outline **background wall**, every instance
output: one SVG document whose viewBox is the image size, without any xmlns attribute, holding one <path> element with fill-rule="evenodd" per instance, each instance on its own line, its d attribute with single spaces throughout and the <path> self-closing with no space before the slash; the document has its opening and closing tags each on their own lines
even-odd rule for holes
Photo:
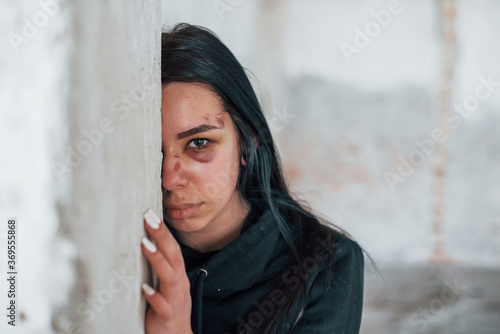
<svg viewBox="0 0 500 334">
<path fill-rule="evenodd" d="M 140 284 L 146 280 L 146 267 L 140 248 L 140 238 L 144 235 L 142 214 L 148 207 L 161 213 L 160 165 L 161 157 L 160 76 L 159 70 L 161 11 L 159 1 L 124 1 L 0 0 L 0 25 L 0 144 L 1 154 L 0 197 L 1 333 L 139 333 L 143 331 L 144 305 Z M 7 324 L 7 292 L 10 288 L 7 261 L 7 221 L 11 218 L 17 218 L 16 281 L 16 328 Z"/>
<path fill-rule="evenodd" d="M 181 22 L 203 25 L 215 31 L 248 69 L 278 143 L 289 181 L 295 190 L 325 216 L 351 233 L 380 266 L 384 280 L 367 263 L 365 301 L 362 333 L 499 333 L 500 293 L 500 100 L 500 51 L 495 33 L 500 30 L 500 2 L 492 0 L 470 1 L 393 0 L 347 1 L 316 0 L 312 1 L 260 0 L 163 1 L 162 6 L 165 28 Z"/>
</svg>

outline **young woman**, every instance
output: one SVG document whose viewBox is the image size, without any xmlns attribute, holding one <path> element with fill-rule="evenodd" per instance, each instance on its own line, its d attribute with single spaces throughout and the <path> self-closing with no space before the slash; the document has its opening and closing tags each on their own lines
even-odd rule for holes
<svg viewBox="0 0 500 334">
<path fill-rule="evenodd" d="M 359 246 L 345 235 L 321 222 L 310 210 L 293 198 L 287 187 L 272 136 L 252 87 L 241 65 L 225 45 L 208 29 L 181 23 L 162 36 L 162 143 L 163 159 L 162 174 L 164 222 L 149 209 L 145 214 L 145 228 L 155 243 L 144 237 L 142 249 L 158 276 L 158 291 L 143 283 L 144 294 L 150 306 L 146 314 L 145 325 L 147 334 L 168 333 L 224 334 L 228 333 L 359 333 L 363 295 L 363 254 Z"/>
</svg>

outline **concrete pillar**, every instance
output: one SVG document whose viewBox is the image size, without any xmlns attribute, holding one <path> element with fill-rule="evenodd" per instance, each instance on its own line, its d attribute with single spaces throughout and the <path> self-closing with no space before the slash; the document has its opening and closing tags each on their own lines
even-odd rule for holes
<svg viewBox="0 0 500 334">
<path fill-rule="evenodd" d="M 161 177 L 160 55 L 161 13 L 159 1 L 75 1 L 61 0 L 19 1 L 1 0 L 0 40 L 0 145 L 2 160 L 0 178 L 0 252 L 1 272 L 0 295 L 5 296 L 8 288 L 4 278 L 7 271 L 6 262 L 7 220 L 15 217 L 17 226 L 16 328 L 8 324 L 3 310 L 0 333 L 142 333 L 145 305 L 139 285 L 147 279 L 146 263 L 140 251 L 140 238 L 144 234 L 142 214 L 148 207 L 161 214 Z M 3 296 L 0 300 L 2 311 L 8 300 Z"/>
</svg>

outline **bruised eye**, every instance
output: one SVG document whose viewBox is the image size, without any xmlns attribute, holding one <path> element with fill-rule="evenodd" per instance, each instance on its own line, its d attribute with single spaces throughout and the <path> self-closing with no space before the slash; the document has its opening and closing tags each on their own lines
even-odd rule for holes
<svg viewBox="0 0 500 334">
<path fill-rule="evenodd" d="M 187 147 L 190 148 L 200 149 L 204 149 L 208 146 L 209 140 L 204 138 L 196 138 L 190 141 L 189 140 Z"/>
</svg>

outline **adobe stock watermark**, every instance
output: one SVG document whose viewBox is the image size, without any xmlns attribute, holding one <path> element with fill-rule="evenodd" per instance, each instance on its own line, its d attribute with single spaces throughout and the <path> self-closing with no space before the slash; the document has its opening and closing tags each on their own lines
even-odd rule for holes
<svg viewBox="0 0 500 334">
<path fill-rule="evenodd" d="M 273 108 L 271 117 L 268 121 L 268 124 L 271 131 L 273 133 L 281 132 L 286 126 L 290 124 L 290 120 L 295 118 L 297 116 L 296 115 L 292 113 L 288 113 L 287 110 L 286 106 L 281 109 L 281 110 Z"/>
<path fill-rule="evenodd" d="M 441 290 L 439 298 L 435 298 L 429 303 L 427 307 L 421 307 L 410 315 L 408 319 L 409 326 L 415 327 L 417 332 L 422 333 L 427 329 L 430 323 L 437 319 L 440 314 L 441 314 L 446 306 L 456 301 L 463 293 L 467 286 L 459 284 L 458 280 L 456 277 L 452 282 L 446 278 L 443 282 L 444 286 Z M 408 331 L 404 331 L 398 334 L 410 334 Z"/>
<path fill-rule="evenodd" d="M 286 297 L 281 289 L 275 288 L 269 293 L 265 299 L 259 302 L 253 301 L 256 309 L 248 315 L 246 320 L 241 317 L 237 318 L 238 324 L 237 333 L 246 334 L 255 333 L 255 329 L 259 326 L 263 324 L 264 320 L 271 315 L 276 307 L 283 304 L 286 299 Z M 317 245 L 314 251 L 314 256 L 310 256 L 302 260 L 301 264 L 292 266 L 292 268 L 284 272 L 281 277 L 282 282 L 290 286 L 291 290 L 295 291 L 299 288 L 301 281 L 305 281 L 310 273 L 314 270 L 327 254 L 333 254 L 333 245 L 328 244 L 321 238 L 317 238 Z M 226 332 L 225 334 L 230 334 Z"/>
<path fill-rule="evenodd" d="M 352 44 L 345 42 L 340 43 L 339 47 L 348 64 L 352 62 L 352 58 L 354 54 L 359 54 L 364 49 L 369 46 L 373 39 L 379 36 L 383 28 L 385 28 L 391 23 L 393 16 L 398 15 L 403 11 L 403 7 L 399 0 L 390 0 L 387 4 L 387 9 L 382 9 L 378 11 L 370 11 L 370 16 L 374 19 L 365 23 L 365 24 L 362 30 L 358 25 L 354 29 L 355 35 L 354 35 Z"/>
<path fill-rule="evenodd" d="M 280 109 L 273 108 L 270 116 L 265 115 L 266 121 L 268 125 L 269 129 L 271 133 L 271 137 L 268 137 L 262 128 L 257 129 L 259 136 L 259 140 L 266 143 L 270 143 L 272 139 L 272 135 L 280 132 L 284 130 L 291 122 L 290 120 L 294 119 L 297 115 L 293 113 L 288 113 L 286 106 Z"/>
<path fill-rule="evenodd" d="M 130 275 L 126 274 L 124 268 L 120 272 L 116 270 L 112 270 L 112 277 L 108 282 L 107 286 L 99 290 L 96 295 L 92 297 L 88 297 L 86 301 L 79 304 L 76 309 L 77 314 L 83 319 L 79 322 L 74 322 L 70 321 L 63 325 L 65 333 L 78 334 L 83 333 L 82 322 L 89 323 L 95 320 L 96 314 L 103 311 L 107 305 L 111 303 L 114 298 L 114 296 L 125 290 L 125 289 L 130 283 L 136 279 L 136 275 Z"/>
<path fill-rule="evenodd" d="M 133 87 L 129 94 L 122 94 L 120 98 L 115 99 L 111 104 L 111 110 L 114 118 L 107 117 L 100 120 L 98 126 L 89 130 L 85 129 L 81 130 L 83 138 L 73 147 L 69 145 L 66 146 L 66 154 L 64 162 L 53 161 L 50 165 L 60 182 L 66 174 L 71 173 L 72 169 L 78 167 L 84 160 L 84 158 L 89 156 L 94 150 L 94 148 L 100 146 L 104 139 L 105 135 L 112 133 L 115 129 L 116 118 L 120 121 L 125 120 L 133 109 L 137 109 L 146 102 L 147 92 L 151 87 L 140 85 Z"/>
<path fill-rule="evenodd" d="M 216 12 L 220 19 L 220 20 L 224 20 L 225 13 L 229 12 L 233 12 L 236 8 L 237 7 L 242 4 L 245 0 L 212 0 L 212 4 Z"/>
<path fill-rule="evenodd" d="M 264 144 L 272 144 L 273 134 L 276 134 L 284 130 L 291 122 L 290 120 L 294 119 L 297 115 L 293 113 L 288 113 L 286 106 L 280 109 L 273 108 L 271 115 L 265 115 L 266 121 L 271 134 L 271 136 L 268 136 L 263 127 L 256 129 L 259 138 L 259 142 Z"/>
<path fill-rule="evenodd" d="M 434 154 L 436 150 L 436 145 L 444 143 L 448 138 L 444 129 L 439 127 L 432 130 L 430 137 L 421 140 L 417 139 L 415 141 L 417 148 L 411 151 L 407 157 L 398 156 L 398 162 L 397 171 L 384 171 L 384 177 L 386 182 L 393 193 L 396 189 L 396 186 L 400 183 L 404 183 L 406 179 L 412 175 L 418 167 L 422 166 L 430 156 Z M 451 128 L 455 130 L 463 123 L 463 119 L 467 119 L 480 107 L 480 102 L 489 98 L 496 90 L 500 85 L 500 81 L 495 81 L 491 73 L 487 78 L 480 76 L 478 78 L 479 83 L 475 88 L 474 93 L 465 97 L 461 103 L 456 103 L 451 110 L 447 111 L 443 118 L 445 122 L 450 124 Z"/>
<path fill-rule="evenodd" d="M 60 11 L 60 6 L 67 2 L 67 0 L 41 0 L 37 2 L 39 9 L 30 17 L 23 17 L 22 20 L 23 24 L 21 30 L 17 32 L 10 31 L 7 35 L 7 37 L 13 50 L 16 55 L 19 54 L 21 46 L 26 44 L 38 35 L 39 31 L 49 23 L 50 19 L 55 17 Z"/>
</svg>

